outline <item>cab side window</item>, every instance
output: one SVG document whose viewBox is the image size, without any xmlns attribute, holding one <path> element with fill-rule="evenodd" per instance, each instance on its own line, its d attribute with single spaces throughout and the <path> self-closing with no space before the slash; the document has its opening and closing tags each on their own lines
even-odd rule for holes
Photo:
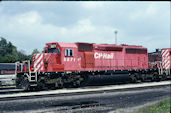
<svg viewBox="0 0 171 113">
<path fill-rule="evenodd" d="M 70 56 L 73 56 L 73 50 L 71 49 L 69 50 Z"/>
<path fill-rule="evenodd" d="M 57 48 L 57 53 L 59 57 L 60 55 L 60 48 Z"/>
<path fill-rule="evenodd" d="M 71 49 L 65 49 L 65 56 L 72 57 L 73 55 L 73 50 Z"/>
</svg>

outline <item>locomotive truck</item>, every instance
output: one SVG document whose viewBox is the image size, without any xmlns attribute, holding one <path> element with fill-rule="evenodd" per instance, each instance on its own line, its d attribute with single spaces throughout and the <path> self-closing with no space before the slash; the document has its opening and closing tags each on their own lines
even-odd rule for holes
<svg viewBox="0 0 171 113">
<path fill-rule="evenodd" d="M 162 50 L 159 54 L 163 56 L 160 60 L 155 54 L 147 54 L 147 48 L 140 46 L 133 45 L 129 45 L 121 44 L 123 45 L 107 44 L 83 43 L 69 43 L 55 42 L 53 43 L 47 43 L 42 53 L 38 53 L 34 54 L 31 61 L 16 62 L 16 86 L 25 90 L 40 89 L 52 88 L 77 87 L 83 86 L 87 85 L 92 78 L 99 78 L 97 77 L 111 79 L 115 76 L 119 74 L 128 75 L 130 78 L 131 82 L 144 81 L 149 80 L 154 81 L 158 81 L 162 79 L 166 79 L 170 75 L 170 71 L 171 67 L 170 64 L 171 48 L 162 49 Z"/>
</svg>

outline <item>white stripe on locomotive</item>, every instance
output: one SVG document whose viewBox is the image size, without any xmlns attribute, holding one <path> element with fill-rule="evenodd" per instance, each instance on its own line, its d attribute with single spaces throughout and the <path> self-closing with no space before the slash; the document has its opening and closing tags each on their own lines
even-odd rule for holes
<svg viewBox="0 0 171 113">
<path fill-rule="evenodd" d="M 35 68 L 35 71 L 39 71 L 40 69 L 43 65 L 41 64 L 43 64 L 43 60 L 42 60 L 39 65 Z"/>
<path fill-rule="evenodd" d="M 163 62 L 165 63 L 170 60 L 170 56 L 167 56 L 164 60 Z"/>
<path fill-rule="evenodd" d="M 40 54 L 39 58 L 37 55 L 38 60 L 37 58 L 35 61 L 34 66 L 34 70 L 35 72 L 38 71 L 39 67 L 43 64 L 43 54 Z"/>
<path fill-rule="evenodd" d="M 168 50 L 167 49 L 162 51 L 165 51 L 162 53 L 162 57 L 164 57 L 167 53 L 168 55 Z"/>
<path fill-rule="evenodd" d="M 37 58 L 37 57 L 41 54 L 37 53 L 35 57 L 36 60 Z"/>
<path fill-rule="evenodd" d="M 169 69 L 170 67 L 170 60 L 169 51 L 170 50 L 166 49 L 162 51 L 162 67 L 165 69 Z"/>
<path fill-rule="evenodd" d="M 37 59 L 35 59 L 34 66 L 35 67 L 36 67 L 38 63 L 39 63 L 43 56 L 41 53 L 41 56 Z"/>
</svg>

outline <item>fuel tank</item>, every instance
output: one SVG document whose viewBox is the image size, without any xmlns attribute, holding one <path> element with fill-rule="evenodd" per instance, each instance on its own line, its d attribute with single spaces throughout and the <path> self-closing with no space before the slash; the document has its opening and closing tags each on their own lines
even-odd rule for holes
<svg viewBox="0 0 171 113">
<path fill-rule="evenodd" d="M 116 74 L 112 75 L 89 75 L 88 84 L 89 85 L 103 85 L 116 84 L 120 84 L 130 82 L 130 78 L 129 74 Z"/>
</svg>

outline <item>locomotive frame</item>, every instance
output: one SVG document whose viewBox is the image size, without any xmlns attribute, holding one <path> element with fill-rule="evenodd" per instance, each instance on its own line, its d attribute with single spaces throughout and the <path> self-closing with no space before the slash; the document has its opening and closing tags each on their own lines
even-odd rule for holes
<svg viewBox="0 0 171 113">
<path fill-rule="evenodd" d="M 22 63 L 16 62 L 16 83 L 17 87 L 26 90 L 38 89 L 38 90 L 42 89 L 53 88 L 74 87 L 78 87 L 87 85 L 91 77 L 108 77 L 109 79 L 113 76 L 115 76 L 118 74 L 124 74 L 129 76 L 132 82 L 136 83 L 138 81 L 144 81 L 148 79 L 152 81 L 157 81 L 167 79 L 168 75 L 170 75 L 170 66 L 167 70 L 163 65 L 164 60 L 160 61 L 159 60 L 151 61 L 148 58 L 147 48 L 141 47 L 143 46 L 127 45 L 104 44 L 84 43 L 61 43 L 58 42 L 54 43 L 47 43 L 43 53 L 35 54 L 32 59 L 32 66 L 30 61 L 23 61 Z M 169 53 L 171 50 L 167 49 Z M 165 53 L 167 52 L 162 52 Z"/>
</svg>

